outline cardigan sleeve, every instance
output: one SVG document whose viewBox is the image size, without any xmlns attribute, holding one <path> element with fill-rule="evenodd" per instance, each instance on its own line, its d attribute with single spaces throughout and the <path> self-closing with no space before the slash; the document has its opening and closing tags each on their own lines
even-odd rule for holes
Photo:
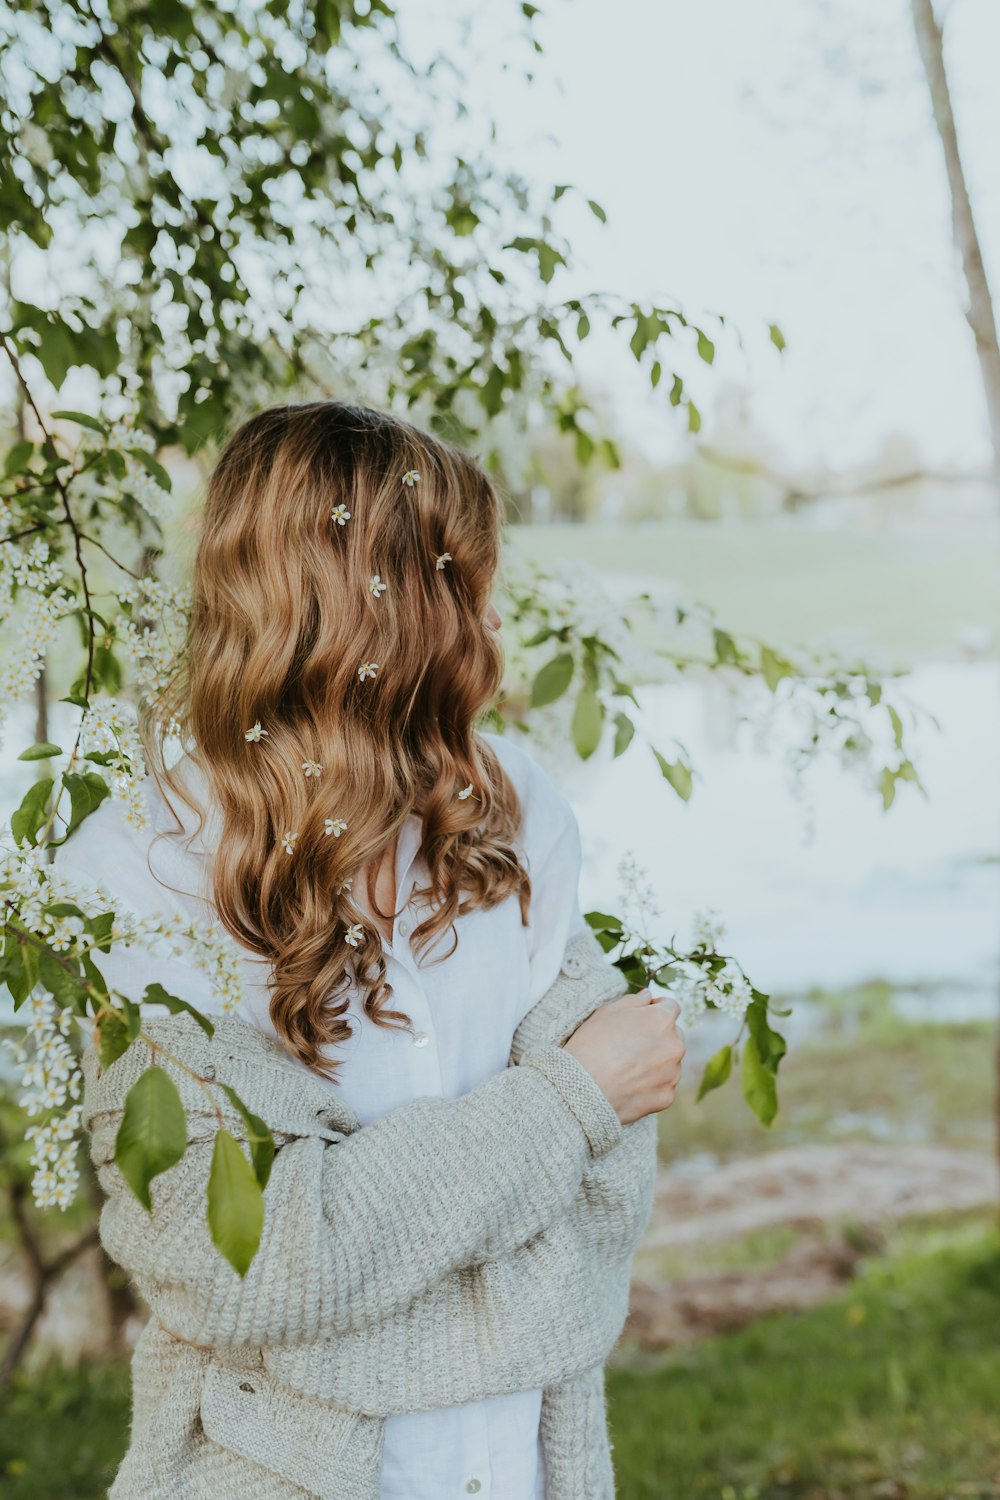
<svg viewBox="0 0 1000 1500">
<path fill-rule="evenodd" d="M 332 1339 L 324 1359 L 323 1384 L 333 1398 L 374 1415 L 431 1408 L 490 1397 L 531 1383 L 547 1387 L 608 1358 L 627 1319 L 633 1253 L 651 1217 L 658 1166 L 658 1116 L 652 1113 L 624 1127 L 617 1145 L 587 1164 L 573 1203 L 563 1215 L 514 1251 L 458 1269 L 377 1324 Z M 544 1047 L 561 1043 L 596 1006 L 617 997 L 629 987 L 588 928 L 569 941 L 558 978 L 519 1026 L 511 1050 L 512 1065 Z M 294 1351 L 276 1349 L 267 1358 L 276 1375 L 293 1373 Z"/>
<path fill-rule="evenodd" d="M 381 1416 L 478 1400 L 522 1388 L 529 1382 L 545 1387 L 607 1360 L 618 1340 L 628 1315 L 633 1254 L 651 1217 L 657 1171 L 657 1116 L 651 1114 L 626 1126 L 620 1143 L 588 1167 L 570 1210 L 525 1244 L 500 1257 L 461 1268 L 382 1321 L 331 1340 L 324 1355 L 324 1387 L 330 1397 L 354 1409 Z M 267 1360 L 275 1374 L 284 1374 L 285 1350 L 274 1350 Z"/>
<path fill-rule="evenodd" d="M 571 1209 L 587 1165 L 618 1143 L 624 1128 L 606 1095 L 576 1057 L 557 1047 L 542 1046 L 456 1101 L 423 1096 L 332 1143 L 318 1134 L 294 1136 L 278 1146 L 264 1195 L 265 1213 L 260 1245 L 243 1279 L 221 1255 L 210 1238 L 205 1210 L 216 1120 L 205 1111 L 181 1160 L 152 1180 L 152 1216 L 139 1203 L 114 1162 L 113 1143 L 125 1104 L 122 1096 L 96 1114 L 92 1099 L 98 1058 L 92 1042 L 84 1058 L 84 1125 L 100 1129 L 90 1145 L 106 1200 L 99 1216 L 102 1243 L 166 1324 L 182 1337 L 212 1344 L 265 1344 L 326 1338 L 377 1323 L 456 1270 L 514 1251 Z M 193 1030 L 188 1017 L 171 1017 L 147 1024 L 177 1056 Z M 119 1069 L 123 1079 L 136 1075 L 133 1049 L 141 1049 L 141 1073 L 151 1065 L 147 1043 L 138 1038 L 112 1068 L 133 1052 L 133 1067 Z M 161 1052 L 156 1063 L 187 1087 L 187 1077 Z M 240 1136 L 240 1116 L 226 1109 L 226 1127 Z"/>
</svg>

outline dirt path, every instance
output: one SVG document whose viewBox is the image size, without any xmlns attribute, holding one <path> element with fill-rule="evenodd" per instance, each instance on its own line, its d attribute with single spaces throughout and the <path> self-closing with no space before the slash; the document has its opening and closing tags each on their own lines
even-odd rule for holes
<svg viewBox="0 0 1000 1500">
<path fill-rule="evenodd" d="M 650 1225 L 636 1253 L 630 1311 L 624 1337 L 651 1351 L 738 1327 L 766 1313 L 803 1308 L 825 1299 L 851 1278 L 863 1253 L 878 1247 L 881 1227 L 908 1216 L 965 1210 L 997 1202 L 997 1168 L 991 1156 L 940 1147 L 856 1145 L 804 1146 L 727 1164 L 695 1177 L 665 1170 L 658 1184 Z M 719 1243 L 783 1225 L 800 1231 L 800 1239 L 786 1255 L 769 1265 L 666 1281 L 654 1275 L 659 1253 L 672 1247 Z"/>
</svg>

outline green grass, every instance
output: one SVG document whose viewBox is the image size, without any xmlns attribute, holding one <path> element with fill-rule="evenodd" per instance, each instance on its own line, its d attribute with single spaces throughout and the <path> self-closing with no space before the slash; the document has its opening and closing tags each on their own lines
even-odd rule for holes
<svg viewBox="0 0 1000 1500">
<path fill-rule="evenodd" d="M 737 1077 L 699 1103 L 694 1102 L 701 1069 L 687 1069 L 673 1106 L 659 1118 L 660 1153 L 663 1163 L 709 1153 L 721 1162 L 803 1143 L 839 1143 L 862 1140 L 927 1142 L 989 1151 L 992 1142 L 993 1028 L 985 1022 L 924 1026 L 899 1020 L 872 999 L 870 1004 L 838 1008 L 836 997 L 827 997 L 828 1015 L 810 1039 L 797 1041 L 779 1070 L 779 1116 L 767 1131 L 748 1112 Z"/>
<path fill-rule="evenodd" d="M 1000 1245 L 995 1234 L 973 1224 L 948 1247 L 871 1262 L 867 1275 L 845 1294 L 808 1313 L 767 1318 L 744 1330 L 648 1361 L 643 1368 L 625 1366 L 619 1354 L 608 1374 L 608 1406 L 620 1500 L 870 1500 L 946 1500 L 956 1496 L 1000 1496 L 1000 1422 L 996 1413 L 1000 1380 Z"/>
<path fill-rule="evenodd" d="M 4 1402 L 0 1431 L 0 1493 L 4 1500 L 106 1500 L 107 1491 L 127 1446 L 130 1396 L 129 1365 L 124 1361 L 93 1362 L 69 1369 L 54 1358 L 35 1370 L 18 1372 L 11 1393 Z"/>
<path fill-rule="evenodd" d="M 523 554 L 540 562 L 585 561 L 607 572 L 676 580 L 684 599 L 704 601 L 718 610 L 721 624 L 780 645 L 804 642 L 829 629 L 848 625 L 864 627 L 899 667 L 940 651 L 954 653 L 958 628 L 972 623 L 991 631 L 993 652 L 1000 646 L 1000 597 L 995 578 L 995 531 L 977 523 L 954 527 L 939 522 L 908 534 L 846 528 L 828 531 L 674 521 L 636 528 L 611 524 L 510 526 L 509 539 Z"/>
<path fill-rule="evenodd" d="M 979 1218 L 960 1225 L 908 1226 L 888 1258 L 869 1261 L 865 1275 L 838 1298 L 807 1313 L 768 1318 L 739 1333 L 638 1362 L 634 1352 L 620 1345 L 607 1374 L 608 1408 L 620 1500 L 905 1500 L 1000 1496 L 1000 1431 L 995 1393 L 1000 1387 L 1000 1240 Z M 114 1361 L 67 1370 L 52 1362 L 17 1380 L 0 1425 L 0 1490 L 5 1500 L 102 1500 L 128 1440 L 128 1366 Z"/>
<path fill-rule="evenodd" d="M 864 1261 L 864 1275 L 835 1300 L 806 1313 L 767 1318 L 744 1330 L 653 1359 L 623 1342 L 608 1369 L 608 1394 L 619 1500 L 933 1500 L 1000 1497 L 1000 1430 L 995 1393 L 1000 1386 L 1000 1250 L 989 1208 L 889 1225 L 885 1253 Z M 697 1105 L 694 1069 L 659 1124 L 663 1161 L 708 1153 L 723 1161 L 806 1141 L 919 1140 L 991 1149 L 993 1030 L 986 1024 L 920 1026 L 893 1016 L 888 985 L 873 983 L 848 992 L 814 993 L 815 1030 L 794 1047 L 780 1070 L 782 1111 L 770 1132 L 758 1126 L 733 1083 Z M 0 1419 L 0 1493 L 4 1500 L 103 1500 L 129 1436 L 128 1364 L 96 1363 L 74 1371 L 33 1360 L 17 1381 Z M 664 1248 L 641 1272 L 672 1277 L 770 1265 L 793 1247 L 801 1230 L 780 1224 L 725 1243 Z"/>
</svg>

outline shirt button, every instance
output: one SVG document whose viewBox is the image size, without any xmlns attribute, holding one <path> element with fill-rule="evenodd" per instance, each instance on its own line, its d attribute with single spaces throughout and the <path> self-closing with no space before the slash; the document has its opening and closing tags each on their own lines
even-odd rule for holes
<svg viewBox="0 0 1000 1500">
<path fill-rule="evenodd" d="M 412 1039 L 412 1045 L 419 1047 L 423 1047 L 428 1043 L 429 1037 L 427 1033 L 421 1031 L 413 1034 Z"/>
<path fill-rule="evenodd" d="M 397 926 L 400 933 L 405 936 L 409 930 L 409 924 L 405 919 L 398 922 Z"/>
<path fill-rule="evenodd" d="M 477 1493 L 481 1488 L 481 1481 L 477 1478 L 472 1478 L 467 1481 L 465 1488 L 466 1492 L 472 1494 Z"/>
</svg>

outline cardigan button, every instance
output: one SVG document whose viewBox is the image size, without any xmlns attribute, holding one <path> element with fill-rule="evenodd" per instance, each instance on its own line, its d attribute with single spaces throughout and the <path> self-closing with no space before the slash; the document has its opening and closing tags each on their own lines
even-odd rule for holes
<svg viewBox="0 0 1000 1500">
<path fill-rule="evenodd" d="M 255 1388 L 250 1383 L 244 1382 L 240 1384 L 239 1389 L 244 1392 L 255 1393 Z"/>
<path fill-rule="evenodd" d="M 579 977 L 583 971 L 583 961 L 578 955 L 569 955 L 565 957 L 561 967 L 566 974 L 573 977 Z"/>
<path fill-rule="evenodd" d="M 204 1073 L 204 1077 L 210 1080 L 214 1080 L 216 1076 L 216 1069 L 214 1065 L 208 1064 L 205 1069 Z"/>
<path fill-rule="evenodd" d="M 473 1494 L 478 1493 L 481 1488 L 481 1481 L 477 1478 L 472 1478 L 467 1481 L 465 1487 L 466 1493 Z"/>
</svg>

